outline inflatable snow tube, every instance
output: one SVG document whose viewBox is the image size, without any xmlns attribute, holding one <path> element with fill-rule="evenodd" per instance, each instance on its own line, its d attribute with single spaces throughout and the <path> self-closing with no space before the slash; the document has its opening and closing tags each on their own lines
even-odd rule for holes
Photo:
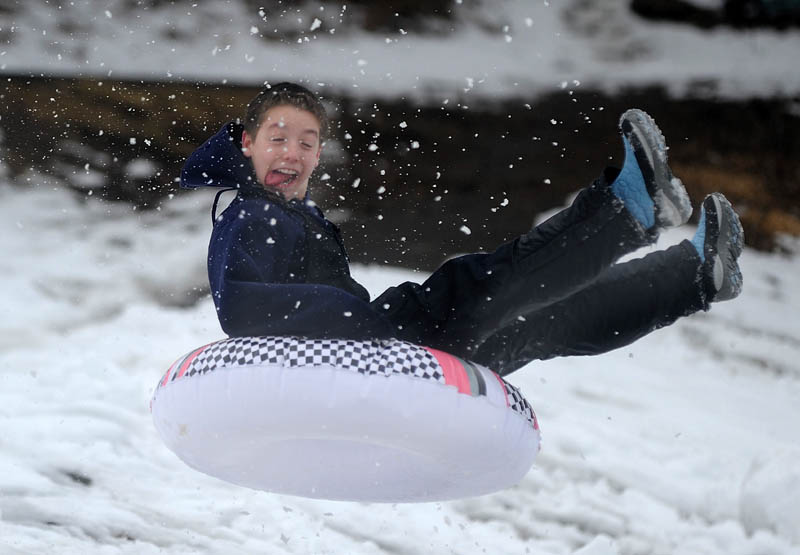
<svg viewBox="0 0 800 555">
<path fill-rule="evenodd" d="M 157 385 L 150 405 L 155 425 L 164 442 L 184 463 L 202 472 L 236 484 L 277 493 L 335 500 L 402 502 L 443 500 L 485 494 L 514 485 L 528 472 L 539 450 L 540 433 L 535 414 L 519 391 L 490 370 L 439 351 L 396 340 L 316 340 L 287 337 L 242 337 L 223 340 L 199 348 L 176 361 Z"/>
</svg>

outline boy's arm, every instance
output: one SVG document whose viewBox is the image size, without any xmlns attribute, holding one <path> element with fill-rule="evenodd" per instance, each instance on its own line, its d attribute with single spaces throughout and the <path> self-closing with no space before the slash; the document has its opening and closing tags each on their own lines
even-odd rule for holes
<svg viewBox="0 0 800 555">
<path fill-rule="evenodd" d="M 296 335 L 315 338 L 332 337 L 359 339 L 393 337 L 393 329 L 388 320 L 371 309 L 368 303 L 340 289 L 326 285 L 298 282 L 304 276 L 294 276 L 292 270 L 300 266 L 297 259 L 304 255 L 304 231 L 302 225 L 283 212 L 274 211 L 269 218 L 238 218 L 230 222 L 215 240 L 220 242 L 209 261 L 209 269 L 215 303 L 223 330 L 230 336 L 261 335 Z"/>
</svg>

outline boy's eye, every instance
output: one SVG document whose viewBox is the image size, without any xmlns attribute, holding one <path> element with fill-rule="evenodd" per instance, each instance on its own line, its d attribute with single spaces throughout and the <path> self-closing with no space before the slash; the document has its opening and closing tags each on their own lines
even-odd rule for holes
<svg viewBox="0 0 800 555">
<path fill-rule="evenodd" d="M 272 140 L 270 141 L 275 142 L 282 142 L 286 140 L 282 137 L 274 137 L 270 139 Z"/>
</svg>

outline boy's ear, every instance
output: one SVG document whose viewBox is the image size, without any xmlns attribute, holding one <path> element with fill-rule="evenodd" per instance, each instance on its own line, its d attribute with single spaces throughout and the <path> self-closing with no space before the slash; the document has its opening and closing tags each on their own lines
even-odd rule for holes
<svg viewBox="0 0 800 555">
<path fill-rule="evenodd" d="M 242 135 L 241 144 L 242 142 L 242 151 L 245 157 L 251 157 L 252 155 L 251 149 L 252 141 L 249 135 L 246 130 L 243 130 Z"/>
</svg>

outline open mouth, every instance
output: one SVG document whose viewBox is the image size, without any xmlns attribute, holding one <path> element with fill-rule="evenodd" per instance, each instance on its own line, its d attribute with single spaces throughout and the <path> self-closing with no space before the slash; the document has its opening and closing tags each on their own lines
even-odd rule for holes
<svg viewBox="0 0 800 555">
<path fill-rule="evenodd" d="M 269 172 L 265 178 L 265 185 L 269 187 L 284 188 L 289 186 L 299 177 L 299 172 L 295 170 L 283 168 L 279 168 Z"/>
</svg>

